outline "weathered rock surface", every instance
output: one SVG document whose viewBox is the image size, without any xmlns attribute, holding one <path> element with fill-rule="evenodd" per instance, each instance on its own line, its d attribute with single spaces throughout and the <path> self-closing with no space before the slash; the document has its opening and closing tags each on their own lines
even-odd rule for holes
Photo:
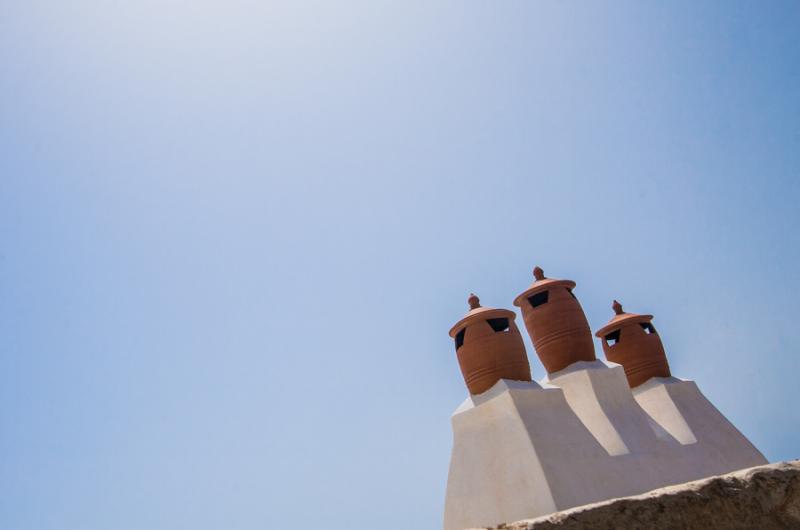
<svg viewBox="0 0 800 530">
<path fill-rule="evenodd" d="M 761 530 L 784 529 L 800 529 L 800 460 L 755 467 L 723 475 L 654 490 L 641 495 L 616 499 L 574 508 L 538 518 L 495 527 L 510 530 L 564 530 L 669 529 L 757 529 Z"/>
</svg>

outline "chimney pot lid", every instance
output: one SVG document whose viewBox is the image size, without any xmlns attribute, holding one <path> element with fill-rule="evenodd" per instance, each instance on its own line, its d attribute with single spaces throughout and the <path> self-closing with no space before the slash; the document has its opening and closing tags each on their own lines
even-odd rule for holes
<svg viewBox="0 0 800 530">
<path fill-rule="evenodd" d="M 468 299 L 470 309 L 464 317 L 460 320 L 450 329 L 449 334 L 453 338 L 461 329 L 466 327 L 476 320 L 486 320 L 490 318 L 507 318 L 512 322 L 516 317 L 516 313 L 510 310 L 487 307 L 481 307 L 479 297 L 472 292 Z"/>
<path fill-rule="evenodd" d="M 525 299 L 538 292 L 540 292 L 556 286 L 562 286 L 568 289 L 573 289 L 576 285 L 575 281 L 550 278 L 545 277 L 543 269 L 539 266 L 537 266 L 533 269 L 533 273 L 535 280 L 528 289 L 516 297 L 513 303 L 518 307 L 522 307 Z"/>
<path fill-rule="evenodd" d="M 653 315 L 630 313 L 624 312 L 621 304 L 617 300 L 613 300 L 612 307 L 616 315 L 610 319 L 608 323 L 599 329 L 594 335 L 598 337 L 603 337 L 608 333 L 625 325 L 640 323 L 649 322 L 653 319 Z"/>
</svg>

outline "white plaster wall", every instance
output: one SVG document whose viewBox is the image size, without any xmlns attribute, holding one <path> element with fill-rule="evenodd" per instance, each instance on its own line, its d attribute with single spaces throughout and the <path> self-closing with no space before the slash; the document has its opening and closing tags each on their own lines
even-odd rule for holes
<svg viewBox="0 0 800 530">
<path fill-rule="evenodd" d="M 578 417 L 606 450 L 612 456 L 637 453 L 651 449 L 653 445 L 658 443 L 655 433 L 647 421 L 647 416 L 634 400 L 626 381 L 624 370 L 621 366 L 596 360 L 592 362 L 581 361 L 573 364 L 561 371 L 550 375 L 545 381 L 562 389 L 569 405 Z"/>
<path fill-rule="evenodd" d="M 763 456 L 705 398 L 693 382 L 669 378 L 652 380 L 631 392 L 621 366 L 599 361 L 579 362 L 541 382 L 500 381 L 486 393 L 468 398 L 452 416 L 454 437 L 445 508 L 445 530 L 459 530 L 534 517 L 588 503 L 645 492 L 657 488 L 765 463 Z"/>
<path fill-rule="evenodd" d="M 634 389 L 633 394 L 637 402 L 653 419 L 683 445 L 681 452 L 693 461 L 702 461 L 701 472 L 695 479 L 768 463 L 762 453 L 730 422 L 718 410 L 702 393 L 695 382 L 671 378 L 654 378 Z"/>
<path fill-rule="evenodd" d="M 469 400 L 462 405 L 452 419 L 454 442 L 448 479 L 444 526 L 446 530 L 459 530 L 470 527 L 488 526 L 522 517 L 529 513 L 549 513 L 556 510 L 541 464 L 505 382 L 501 381 L 486 393 L 477 407 Z M 527 383 L 536 391 L 542 391 L 536 383 Z"/>
<path fill-rule="evenodd" d="M 453 415 L 454 444 L 449 475 L 445 511 L 445 530 L 458 530 L 470 527 L 489 526 L 508 521 L 545 514 L 574 506 L 641 491 L 631 479 L 629 462 L 612 458 L 570 408 L 563 390 L 551 385 L 540 385 L 534 382 L 500 381 L 486 393 L 468 398 Z"/>
<path fill-rule="evenodd" d="M 650 418 L 633 397 L 622 367 L 618 364 L 596 360 L 592 362 L 577 362 L 561 371 L 550 375 L 546 381 L 563 389 L 571 409 L 612 458 L 614 470 L 611 476 L 623 483 L 614 491 L 606 488 L 604 499 L 616 496 L 636 494 L 669 484 L 684 482 L 698 469 L 698 462 L 684 460 L 679 454 L 681 446 L 673 437 Z"/>
</svg>

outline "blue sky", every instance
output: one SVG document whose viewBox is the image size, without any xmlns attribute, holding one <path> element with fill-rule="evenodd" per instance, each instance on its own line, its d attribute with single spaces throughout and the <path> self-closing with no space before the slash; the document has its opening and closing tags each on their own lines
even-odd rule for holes
<svg viewBox="0 0 800 530">
<path fill-rule="evenodd" d="M 614 297 L 630 311 L 653 313 L 675 375 L 696 380 L 708 397 L 773 461 L 800 457 L 798 300 L 800 164 L 800 6 L 795 2 L 453 2 L 273 3 L 252 1 L 18 2 L 0 2 L 0 527 L 12 530 L 237 530 L 315 523 L 334 530 L 377 518 L 385 530 L 440 527 L 451 438 L 449 416 L 466 395 L 447 330 L 464 314 L 471 290 L 487 305 L 506 308 L 530 284 L 532 265 L 540 264 L 549 276 L 572 278 L 593 330 L 609 320 Z M 535 378 L 545 373 L 526 338 Z"/>
</svg>

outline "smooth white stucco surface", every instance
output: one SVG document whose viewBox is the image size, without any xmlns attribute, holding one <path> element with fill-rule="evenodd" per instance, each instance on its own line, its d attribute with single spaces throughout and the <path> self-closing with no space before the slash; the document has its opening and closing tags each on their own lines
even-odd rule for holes
<svg viewBox="0 0 800 530">
<path fill-rule="evenodd" d="M 633 391 L 635 399 L 651 418 L 668 432 L 680 443 L 684 445 L 683 453 L 692 453 L 694 462 L 701 459 L 706 476 L 768 463 L 766 459 L 760 452 L 702 393 L 694 381 L 672 378 L 653 378 Z"/>
<path fill-rule="evenodd" d="M 445 530 L 460 530 L 539 516 L 578 505 L 640 493 L 660 487 L 767 463 L 763 456 L 705 398 L 694 383 L 673 378 L 654 379 L 631 392 L 621 366 L 601 361 L 576 363 L 540 383 L 501 380 L 484 394 L 469 397 L 452 416 L 454 439 L 445 506 Z"/>
</svg>

